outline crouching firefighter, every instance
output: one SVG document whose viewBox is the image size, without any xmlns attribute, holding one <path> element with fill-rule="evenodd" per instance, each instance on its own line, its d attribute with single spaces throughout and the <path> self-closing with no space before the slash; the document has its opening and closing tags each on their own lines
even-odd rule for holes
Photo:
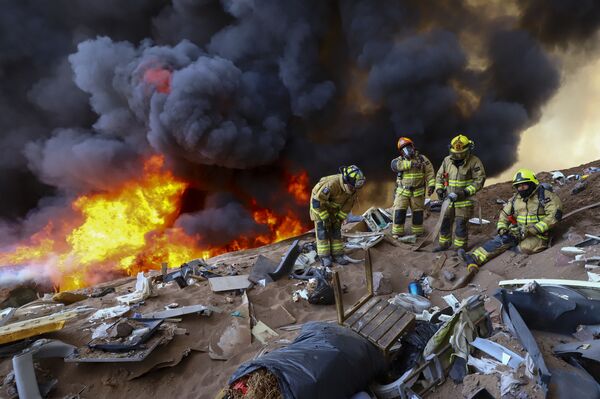
<svg viewBox="0 0 600 399">
<path fill-rule="evenodd" d="M 394 238 L 404 235 L 407 210 L 410 206 L 412 213 L 412 233 L 416 235 L 421 235 L 424 233 L 423 218 L 425 195 L 425 190 L 429 196 L 433 194 L 435 186 L 434 170 L 431 162 L 423 155 L 416 151 L 413 142 L 409 138 L 401 137 L 396 144 L 401 155 L 391 161 L 391 169 L 397 173 L 396 189 L 393 206 L 393 219 L 392 234 Z"/>
<path fill-rule="evenodd" d="M 333 261 L 341 265 L 345 265 L 349 262 L 344 256 L 344 244 L 342 239 L 341 228 L 342 222 L 346 219 L 356 200 L 357 192 L 365 184 L 365 177 L 362 171 L 355 165 L 340 168 L 340 174 L 323 177 L 314 187 L 311 194 L 310 207 L 310 217 L 315 223 L 315 227 L 317 246 L 317 252 L 323 265 L 327 267 L 331 266 Z"/>
<path fill-rule="evenodd" d="M 475 143 L 463 135 L 458 135 L 451 140 L 450 149 L 450 155 L 446 157 L 436 175 L 436 192 L 440 200 L 444 200 L 447 196 L 451 202 L 445 214 L 441 215 L 442 221 L 439 238 L 439 245 L 432 251 L 436 252 L 449 249 L 452 239 L 452 228 L 455 223 L 453 244 L 457 249 L 466 248 L 468 244 L 468 220 L 473 216 L 474 196 L 484 185 L 486 177 L 484 168 L 480 159 L 472 154 Z"/>
<path fill-rule="evenodd" d="M 562 203 L 558 196 L 541 185 L 532 171 L 527 169 L 519 169 L 513 179 L 513 186 L 516 190 L 516 194 L 505 205 L 500 213 L 497 225 L 497 235 L 482 246 L 469 253 L 463 250 L 458 252 L 459 255 L 466 264 L 469 272 L 476 272 L 480 266 L 508 249 L 515 248 L 518 252 L 529 254 L 540 252 L 549 246 L 549 233 L 555 224 L 562 220 Z"/>
</svg>

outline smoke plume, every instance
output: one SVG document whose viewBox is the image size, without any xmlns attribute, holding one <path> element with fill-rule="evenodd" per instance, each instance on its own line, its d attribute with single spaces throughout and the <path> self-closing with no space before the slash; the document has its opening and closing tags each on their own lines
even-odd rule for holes
<svg viewBox="0 0 600 399">
<path fill-rule="evenodd" d="M 488 12 L 487 6 L 470 1 L 428 3 L 414 0 L 286 0 L 155 0 L 149 1 L 33 0 L 6 3 L 0 16 L 0 152 L 0 178 L 4 192 L 0 214 L 0 238 L 7 244 L 30 233 L 36 223 L 54 207 L 84 193 L 101 191 L 140 174 L 143 160 L 156 153 L 164 155 L 173 172 L 192 183 L 192 198 L 175 224 L 191 234 L 202 232 L 203 245 L 223 244 L 239 235 L 262 234 L 247 208 L 251 197 L 265 208 L 280 209 L 286 174 L 306 170 L 313 184 L 320 176 L 335 173 L 340 165 L 352 163 L 362 166 L 369 180 L 390 180 L 389 159 L 396 156 L 395 139 L 409 135 L 437 167 L 447 152 L 448 141 L 458 132 L 471 136 L 490 176 L 502 172 L 514 163 L 521 132 L 539 121 L 542 107 L 560 87 L 560 66 L 554 55 L 557 49 L 590 40 L 600 25 L 600 6 L 592 0 L 574 2 L 531 0 L 516 2 L 510 12 Z M 292 204 L 298 212 L 306 213 L 306 205 Z"/>
</svg>

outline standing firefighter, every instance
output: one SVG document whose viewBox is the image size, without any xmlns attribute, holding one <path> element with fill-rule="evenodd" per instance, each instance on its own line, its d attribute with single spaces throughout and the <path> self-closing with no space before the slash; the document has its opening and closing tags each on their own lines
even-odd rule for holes
<svg viewBox="0 0 600 399">
<path fill-rule="evenodd" d="M 355 203 L 357 192 L 365 183 L 365 176 L 357 166 L 340 167 L 340 174 L 323 177 L 314 187 L 311 194 L 310 211 L 310 217 L 315 223 L 315 228 L 318 254 L 321 259 L 323 266 L 331 266 L 333 256 L 336 263 L 343 265 L 349 264 L 344 255 L 344 246 L 341 233 L 341 226 Z"/>
<path fill-rule="evenodd" d="M 436 176 L 436 192 L 441 200 L 448 197 L 451 203 L 443 217 L 438 245 L 433 251 L 441 251 L 450 248 L 452 237 L 452 225 L 455 220 L 454 239 L 454 245 L 457 249 L 466 248 L 468 243 L 468 220 L 473 216 L 473 195 L 483 187 L 486 177 L 483 165 L 479 158 L 471 153 L 475 144 L 464 135 L 458 135 L 452 139 L 450 146 L 450 155 L 445 158 Z"/>
<path fill-rule="evenodd" d="M 458 255 L 465 261 L 469 272 L 476 272 L 480 266 L 508 249 L 517 247 L 517 251 L 527 254 L 537 253 L 549 247 L 549 230 L 562 219 L 562 204 L 558 196 L 541 185 L 532 171 L 527 169 L 519 169 L 513 179 L 513 186 L 517 191 L 501 211 L 497 225 L 497 235 L 482 246 L 469 253 L 459 249 Z"/>
<path fill-rule="evenodd" d="M 397 173 L 397 185 L 393 207 L 393 221 L 392 234 L 394 238 L 404 235 L 407 210 L 410 207 L 412 211 L 412 234 L 421 235 L 424 233 L 423 222 L 423 215 L 426 187 L 428 196 L 434 192 L 435 184 L 433 164 L 427 158 L 415 150 L 414 144 L 409 138 L 401 137 L 396 144 L 401 155 L 391 161 L 391 169 Z"/>
</svg>

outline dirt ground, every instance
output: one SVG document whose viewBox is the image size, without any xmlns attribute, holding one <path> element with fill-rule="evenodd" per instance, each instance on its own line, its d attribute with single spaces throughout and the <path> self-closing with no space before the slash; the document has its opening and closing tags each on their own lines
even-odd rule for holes
<svg viewBox="0 0 600 399">
<path fill-rule="evenodd" d="M 182 289 L 172 284 L 156 290 L 156 294 L 132 311 L 142 313 L 164 309 L 165 305 L 175 302 L 181 306 L 199 304 L 216 306 L 222 309 L 222 313 L 214 313 L 210 316 L 186 315 L 176 326 L 187 331 L 184 335 L 177 335 L 168 344 L 161 346 L 142 363 L 75 364 L 52 360 L 42 362 L 42 367 L 50 371 L 59 382 L 49 397 L 113 398 L 155 397 L 214 398 L 238 366 L 265 348 L 256 338 L 241 348 L 227 360 L 212 360 L 209 353 L 209 344 L 219 339 L 235 317 L 230 314 L 242 305 L 242 296 L 230 293 L 218 294 L 211 292 L 208 282 L 201 282 Z M 460 300 L 477 293 L 487 295 L 486 306 L 494 318 L 498 316 L 498 303 L 491 297 L 500 280 L 520 278 L 555 278 L 588 280 L 582 264 L 569 264 L 570 258 L 560 254 L 560 247 L 572 245 L 582 240 L 585 233 L 600 235 L 600 207 L 566 219 L 555 231 L 553 246 L 544 252 L 530 256 L 508 252 L 487 263 L 475 277 L 472 284 L 453 293 Z M 256 286 L 246 292 L 257 319 L 279 326 L 291 320 L 277 305 L 282 305 L 296 321 L 296 325 L 315 320 L 335 320 L 335 306 L 310 305 L 306 300 L 292 301 L 292 293 L 301 287 L 296 280 L 283 278 L 264 287 Z M 417 253 L 407 244 L 392 245 L 384 241 L 371 249 L 374 271 L 383 271 L 390 277 L 394 293 L 406 292 L 410 281 L 430 272 L 441 255 L 431 252 L 432 244 Z M 503 183 L 487 187 L 478 195 L 483 217 L 493 222 L 483 227 L 472 226 L 470 230 L 470 246 L 479 245 L 494 234 L 497 215 L 501 206 L 495 202 L 499 198 L 506 200 L 512 195 L 510 184 Z M 209 264 L 218 266 L 217 272 L 223 272 L 232 266 L 241 274 L 248 274 L 259 253 L 277 262 L 289 245 L 290 239 L 267 247 L 227 254 L 208 260 Z M 575 196 L 570 193 L 573 183 L 555 189 L 564 203 L 564 213 L 600 200 L 600 173 L 589 176 L 587 189 Z M 363 264 L 352 264 L 344 267 L 336 267 L 347 290 L 343 297 L 347 309 L 366 292 Z M 63 330 L 44 336 L 79 346 L 85 345 L 91 338 L 91 325 L 88 312 L 67 323 Z M 89 299 L 66 307 L 87 306 L 97 309 L 116 305 L 116 296 L 132 291 L 135 283 L 131 279 L 116 288 L 116 292 L 99 299 Z M 462 397 L 463 387 L 448 381 L 428 397 L 445 398 Z M 443 270 L 450 270 L 459 277 L 465 272 L 454 251 L 447 251 Z M 299 332 L 273 328 L 280 335 L 269 342 L 270 348 L 289 343 Z M 9 357 L 0 360 L 0 384 L 13 368 Z M 441 297 L 449 293 L 434 289 L 430 299 L 434 305 L 446 306 Z M 600 165 L 598 161 L 563 171 L 565 175 L 582 172 L 583 167 Z M 439 215 L 433 212 L 426 217 L 425 228 L 432 229 Z M 348 253 L 352 258 L 363 259 L 363 251 L 355 250 Z M 301 243 L 314 241 L 311 234 L 300 236 Z M 0 398 L 7 397 L 6 386 L 0 386 Z M 548 181 L 549 174 L 541 174 L 542 180 Z M 27 317 L 39 317 L 44 313 L 38 312 Z M 552 362 L 565 363 L 553 357 Z M 54 311 L 59 307 L 54 306 L 46 312 Z M 551 356 L 545 346 L 546 357 Z"/>
</svg>

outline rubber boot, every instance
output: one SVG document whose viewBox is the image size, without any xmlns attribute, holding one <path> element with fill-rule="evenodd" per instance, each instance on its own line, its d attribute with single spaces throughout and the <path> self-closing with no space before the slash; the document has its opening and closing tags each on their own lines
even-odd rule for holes
<svg viewBox="0 0 600 399">
<path fill-rule="evenodd" d="M 321 258 L 321 262 L 324 268 L 325 267 L 331 267 L 332 265 L 332 257 L 330 256 L 324 256 L 322 257 Z"/>
<path fill-rule="evenodd" d="M 338 264 L 339 265 L 348 265 L 349 263 L 349 261 L 343 256 L 345 255 L 336 255 L 334 258 L 334 262 Z"/>
</svg>

